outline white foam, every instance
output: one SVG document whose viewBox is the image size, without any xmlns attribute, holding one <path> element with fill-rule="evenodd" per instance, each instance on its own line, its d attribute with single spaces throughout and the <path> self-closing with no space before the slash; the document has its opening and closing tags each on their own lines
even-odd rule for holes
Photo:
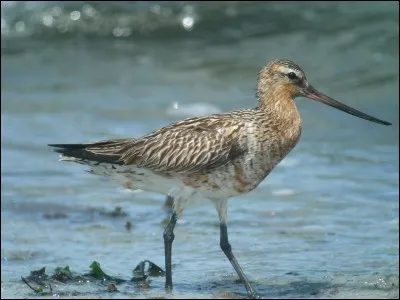
<svg viewBox="0 0 400 300">
<path fill-rule="evenodd" d="M 282 189 L 278 190 L 274 190 L 272 191 L 272 195 L 279 196 L 287 196 L 294 195 L 295 193 L 295 191 L 291 189 Z"/>
</svg>

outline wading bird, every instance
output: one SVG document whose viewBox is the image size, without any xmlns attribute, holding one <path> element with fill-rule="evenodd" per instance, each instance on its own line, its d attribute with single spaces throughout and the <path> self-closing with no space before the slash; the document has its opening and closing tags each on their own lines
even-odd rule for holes
<svg viewBox="0 0 400 300">
<path fill-rule="evenodd" d="M 173 211 L 169 222 L 164 231 L 166 282 L 166 289 L 172 289 L 171 252 L 174 235 L 173 231 L 178 218 L 188 203 L 196 197 L 207 198 L 215 204 L 220 219 L 220 246 L 246 287 L 249 297 L 254 298 L 258 297 L 233 254 L 228 240 L 227 225 L 227 199 L 252 191 L 295 146 L 299 140 L 301 132 L 301 120 L 294 99 L 301 96 L 324 103 L 347 113 L 379 124 L 390 125 L 390 123 L 370 116 L 337 101 L 318 91 L 309 84 L 303 70 L 292 61 L 281 59 L 269 62 L 259 73 L 257 90 L 258 106 L 254 108 L 234 111 L 226 113 L 186 119 L 175 123 L 138 138 L 114 139 L 82 144 L 51 144 L 55 151 L 61 153 L 61 160 L 76 162 L 90 166 L 90 173 L 108 176 L 130 189 L 140 189 L 168 195 L 173 198 Z"/>
</svg>

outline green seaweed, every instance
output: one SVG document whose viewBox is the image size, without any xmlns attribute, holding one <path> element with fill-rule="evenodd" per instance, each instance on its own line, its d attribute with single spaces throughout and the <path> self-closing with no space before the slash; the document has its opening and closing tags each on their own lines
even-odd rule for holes
<svg viewBox="0 0 400 300">
<path fill-rule="evenodd" d="M 88 283 L 93 282 L 96 280 L 101 280 L 101 285 L 106 285 L 107 287 L 106 292 L 119 292 L 116 286 L 117 285 L 128 281 L 114 276 L 107 275 L 102 269 L 99 262 L 94 261 L 89 265 L 90 272 L 83 275 L 72 272 L 69 266 L 61 267 L 56 267 L 52 275 L 48 276 L 45 271 L 45 267 L 40 269 L 31 271 L 29 276 L 25 278 L 21 276 L 22 281 L 33 291 L 41 296 L 50 296 L 54 294 L 59 296 L 66 295 L 80 295 L 81 293 L 77 291 L 66 293 L 53 293 L 52 284 L 58 282 L 62 282 L 63 284 L 73 282 L 80 283 L 84 282 Z M 137 265 L 133 271 L 133 277 L 130 281 L 136 284 L 140 288 L 150 288 L 148 277 L 153 277 L 164 276 L 165 272 L 160 267 L 148 260 L 144 260 Z M 39 286 L 38 287 L 32 286 L 32 282 Z"/>
<path fill-rule="evenodd" d="M 161 277 L 165 276 L 165 271 L 160 268 L 159 266 L 152 262 L 147 260 L 144 261 L 147 262 L 150 264 L 148 271 L 148 276 L 155 277 Z"/>
<path fill-rule="evenodd" d="M 43 289 L 44 288 L 40 287 L 35 288 L 30 285 L 27 279 L 21 276 L 21 280 L 31 289 L 36 293 L 43 293 Z"/>
<path fill-rule="evenodd" d="M 61 267 L 57 267 L 55 270 L 55 274 L 50 277 L 53 279 L 62 282 L 66 282 L 74 279 L 71 271 L 70 270 L 69 266 L 67 264 L 67 266 L 63 268 Z"/>
<path fill-rule="evenodd" d="M 141 282 L 146 280 L 148 276 L 152 277 L 156 277 L 165 276 L 165 271 L 164 271 L 158 266 L 154 263 L 148 260 L 143 260 L 145 261 L 142 261 L 137 265 L 133 271 L 133 278 L 130 280 L 133 282 Z M 146 268 L 146 263 L 148 263 L 148 267 L 146 271 Z"/>
<path fill-rule="evenodd" d="M 99 279 L 103 281 L 112 281 L 116 283 L 114 284 L 119 284 L 125 282 L 126 280 L 120 278 L 114 277 L 108 275 L 101 269 L 100 265 L 97 261 L 93 261 L 89 267 L 92 269 L 89 275 L 97 279 Z"/>
<path fill-rule="evenodd" d="M 47 280 L 49 275 L 45 274 L 45 267 L 44 267 L 38 270 L 31 271 L 31 274 L 25 279 L 28 281 L 32 281 L 39 285 L 45 286 L 44 280 Z"/>
</svg>

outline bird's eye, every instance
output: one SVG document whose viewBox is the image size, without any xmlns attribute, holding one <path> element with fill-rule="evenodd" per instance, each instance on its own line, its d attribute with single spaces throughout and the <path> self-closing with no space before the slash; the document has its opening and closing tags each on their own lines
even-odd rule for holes
<svg viewBox="0 0 400 300">
<path fill-rule="evenodd" d="M 297 75 L 293 72 L 291 72 L 287 74 L 288 78 L 292 80 L 297 79 Z"/>
</svg>

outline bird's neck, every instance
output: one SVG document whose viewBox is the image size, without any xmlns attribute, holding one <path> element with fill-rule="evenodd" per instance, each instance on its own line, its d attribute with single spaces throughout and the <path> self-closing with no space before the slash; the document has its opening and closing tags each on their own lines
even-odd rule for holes
<svg viewBox="0 0 400 300">
<path fill-rule="evenodd" d="M 294 99 L 293 99 L 291 91 L 286 89 L 268 89 L 263 91 L 258 90 L 257 97 L 258 97 L 259 105 L 258 109 L 262 111 L 265 115 L 271 118 L 278 120 L 286 120 L 290 121 L 298 117 L 298 113 Z"/>
<path fill-rule="evenodd" d="M 262 116 L 262 126 L 264 126 L 266 131 L 269 131 L 272 127 L 277 132 L 281 132 L 282 136 L 285 136 L 290 139 L 297 139 L 301 131 L 301 119 L 294 100 L 289 93 L 286 93 L 281 91 L 277 92 L 272 90 L 262 94 L 258 94 L 259 102 L 257 109 Z"/>
</svg>

